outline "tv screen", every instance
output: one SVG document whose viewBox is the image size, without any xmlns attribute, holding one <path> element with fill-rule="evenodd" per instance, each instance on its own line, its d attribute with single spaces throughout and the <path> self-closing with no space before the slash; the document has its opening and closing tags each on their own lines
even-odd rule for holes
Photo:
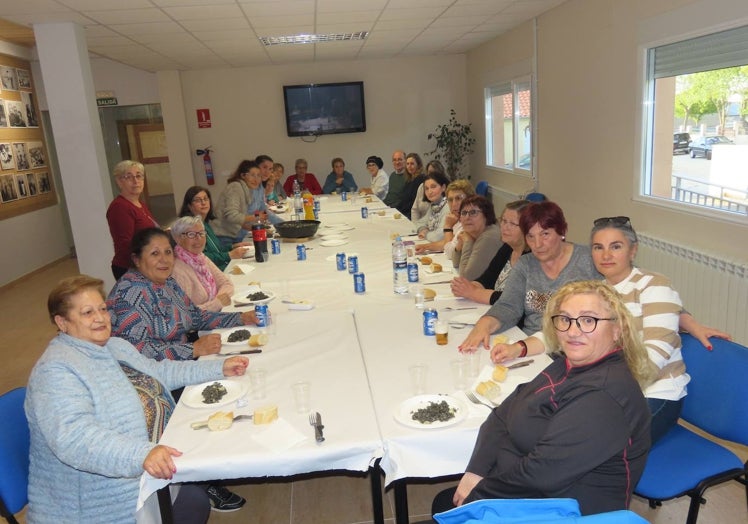
<svg viewBox="0 0 748 524">
<path fill-rule="evenodd" d="M 287 131 L 289 137 L 362 132 L 366 131 L 363 82 L 347 82 L 343 83 L 316 84 L 283 86 Z"/>
</svg>

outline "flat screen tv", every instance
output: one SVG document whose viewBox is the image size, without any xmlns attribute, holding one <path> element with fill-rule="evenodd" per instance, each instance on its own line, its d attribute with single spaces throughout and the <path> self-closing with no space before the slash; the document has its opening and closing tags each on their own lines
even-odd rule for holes
<svg viewBox="0 0 748 524">
<path fill-rule="evenodd" d="M 289 137 L 362 132 L 366 132 L 366 126 L 363 82 L 346 82 L 338 83 L 297 85 L 283 86 L 287 132 Z"/>
</svg>

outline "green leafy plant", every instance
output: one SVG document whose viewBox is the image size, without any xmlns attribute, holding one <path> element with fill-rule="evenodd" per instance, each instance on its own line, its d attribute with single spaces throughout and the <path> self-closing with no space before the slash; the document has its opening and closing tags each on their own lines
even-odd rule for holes
<svg viewBox="0 0 748 524">
<path fill-rule="evenodd" d="M 464 160 L 473 152 L 476 141 L 472 134 L 471 124 L 462 124 L 457 121 L 455 109 L 450 109 L 450 120 L 445 124 L 439 124 L 434 132 L 428 134 L 428 140 L 434 139 L 436 143 L 435 149 L 426 155 L 443 162 L 448 176 L 452 180 L 460 178 L 470 178 L 461 171 Z"/>
</svg>

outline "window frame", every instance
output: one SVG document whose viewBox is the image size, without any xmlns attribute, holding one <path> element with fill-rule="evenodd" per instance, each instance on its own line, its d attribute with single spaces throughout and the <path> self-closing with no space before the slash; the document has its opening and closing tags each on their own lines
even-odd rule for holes
<svg viewBox="0 0 748 524">
<path fill-rule="evenodd" d="M 533 178 L 535 158 L 535 133 L 536 125 L 534 109 L 536 105 L 535 94 L 534 75 L 528 73 L 507 80 L 492 82 L 484 87 L 484 108 L 486 145 L 484 161 L 486 169 L 510 173 L 527 178 Z M 512 166 L 492 164 L 495 156 L 493 152 L 494 120 L 492 114 L 492 99 L 501 91 L 512 96 Z M 520 107 L 520 91 L 529 90 L 529 114 L 527 118 L 530 133 L 529 137 L 530 159 L 529 168 L 524 168 L 519 166 L 520 157 L 525 154 L 520 152 L 521 139 L 520 134 L 524 132 L 521 123 L 523 117 L 516 108 Z"/>
</svg>

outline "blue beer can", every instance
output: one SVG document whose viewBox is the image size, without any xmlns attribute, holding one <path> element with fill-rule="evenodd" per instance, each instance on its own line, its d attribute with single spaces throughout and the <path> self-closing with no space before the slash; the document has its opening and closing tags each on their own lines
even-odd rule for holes
<svg viewBox="0 0 748 524">
<path fill-rule="evenodd" d="M 271 250 L 274 255 L 280 254 L 281 250 L 280 240 L 278 239 L 273 238 L 272 240 L 271 238 Z"/>
<path fill-rule="evenodd" d="M 269 324 L 269 310 L 267 304 L 255 304 L 255 313 L 257 320 L 256 325 L 259 327 L 267 327 Z"/>
<path fill-rule="evenodd" d="M 347 268 L 347 261 L 345 253 L 337 253 L 336 256 L 336 266 L 338 271 L 345 271 Z"/>
<path fill-rule="evenodd" d="M 367 219 L 368 217 L 368 209 L 365 205 L 364 207 L 361 207 L 361 215 L 362 219 Z"/>
<path fill-rule="evenodd" d="M 346 200 L 347 202 L 347 192 L 343 191 L 342 193 L 341 191 L 341 201 L 345 202 Z"/>
<path fill-rule="evenodd" d="M 304 244 L 300 244 L 296 246 L 297 256 L 297 260 L 299 261 L 303 261 L 307 259 L 306 247 Z"/>
<path fill-rule="evenodd" d="M 354 255 L 350 256 L 348 256 L 348 271 L 350 274 L 354 274 L 358 272 L 359 268 L 358 260 L 358 256 Z"/>
<path fill-rule="evenodd" d="M 423 325 L 424 335 L 429 336 L 435 336 L 435 325 L 437 321 L 438 317 L 438 312 L 433 308 L 426 308 L 423 313 Z"/>
<path fill-rule="evenodd" d="M 354 289 L 355 293 L 360 294 L 365 293 L 365 274 L 361 272 L 357 272 L 353 274 L 354 285 Z"/>
<path fill-rule="evenodd" d="M 418 265 L 416 261 L 407 263 L 407 268 L 408 282 L 415 283 L 419 281 L 419 274 Z"/>
</svg>

